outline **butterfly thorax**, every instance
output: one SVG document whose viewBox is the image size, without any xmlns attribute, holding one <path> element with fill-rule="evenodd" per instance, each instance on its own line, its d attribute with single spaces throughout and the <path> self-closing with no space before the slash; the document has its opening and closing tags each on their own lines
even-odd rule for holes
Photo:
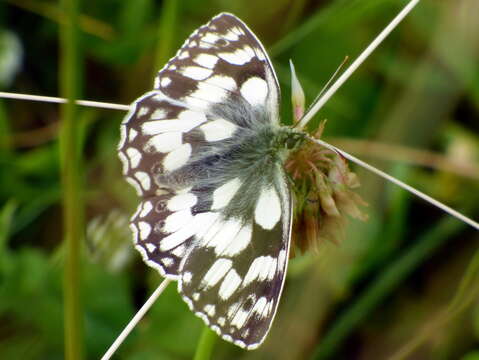
<svg viewBox="0 0 479 360">
<path fill-rule="evenodd" d="M 192 188 L 200 189 L 217 187 L 233 178 L 239 178 L 253 186 L 258 177 L 258 172 L 263 174 L 260 180 L 269 182 L 273 181 L 274 172 L 278 166 L 282 167 L 289 153 L 298 148 L 305 138 L 304 133 L 282 126 L 272 126 L 268 124 L 255 129 L 240 128 L 233 138 L 216 143 L 205 145 L 193 156 L 187 166 L 170 173 L 157 174 L 156 181 L 159 186 L 175 189 Z"/>
</svg>

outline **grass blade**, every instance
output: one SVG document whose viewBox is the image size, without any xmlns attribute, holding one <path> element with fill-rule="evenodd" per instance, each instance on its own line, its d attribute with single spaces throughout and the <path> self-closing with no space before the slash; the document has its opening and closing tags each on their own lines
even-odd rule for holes
<svg viewBox="0 0 479 360">
<path fill-rule="evenodd" d="M 77 29 L 79 6 L 79 0 L 61 0 L 61 6 L 66 16 L 60 30 L 60 48 L 61 53 L 60 84 L 62 96 L 68 100 L 61 108 L 62 124 L 60 134 L 60 151 L 61 173 L 63 192 L 63 207 L 64 239 L 66 246 L 66 254 L 64 276 L 64 323 L 65 345 L 65 358 L 69 360 L 78 360 L 83 358 L 83 351 L 84 347 L 81 300 L 81 274 L 80 265 L 81 243 L 83 236 L 83 206 L 80 193 L 81 189 L 80 161 L 78 132 L 77 109 L 75 102 L 78 94 L 79 82 L 78 76 L 79 66 L 79 54 L 77 34 Z"/>
</svg>

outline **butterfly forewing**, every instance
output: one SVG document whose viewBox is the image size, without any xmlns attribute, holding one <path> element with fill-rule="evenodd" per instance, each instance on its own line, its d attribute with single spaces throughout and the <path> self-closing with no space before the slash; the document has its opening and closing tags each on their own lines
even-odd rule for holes
<svg viewBox="0 0 479 360">
<path fill-rule="evenodd" d="M 246 25 L 231 14 L 220 14 L 194 32 L 178 52 L 159 73 L 155 81 L 155 89 L 137 100 L 123 123 L 119 151 L 126 177 L 143 199 L 131 221 L 135 244 L 146 262 L 168 277 L 178 280 L 179 291 L 192 310 L 223 338 L 246 348 L 255 348 L 263 341 L 274 317 L 283 285 L 288 256 L 291 224 L 291 199 L 281 162 L 283 158 L 275 153 L 280 130 L 278 113 L 279 89 L 274 71 L 263 47 Z"/>
<path fill-rule="evenodd" d="M 199 28 L 187 39 L 174 58 L 172 58 L 160 72 L 155 80 L 155 88 L 160 90 L 172 98 L 184 101 L 194 108 L 209 109 L 213 103 L 223 103 L 226 99 L 240 103 L 247 101 L 246 106 L 250 105 L 272 115 L 269 120 L 278 122 L 279 87 L 275 73 L 270 61 L 262 45 L 244 23 L 234 16 L 230 14 L 223 13 L 215 17 L 207 24 Z"/>
</svg>

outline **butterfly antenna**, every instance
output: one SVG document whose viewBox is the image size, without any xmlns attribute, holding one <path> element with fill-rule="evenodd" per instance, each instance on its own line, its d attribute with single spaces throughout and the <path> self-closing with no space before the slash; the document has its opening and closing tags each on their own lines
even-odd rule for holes
<svg viewBox="0 0 479 360">
<path fill-rule="evenodd" d="M 311 141 L 328 149 L 337 153 L 345 158 L 370 171 L 392 183 L 408 191 L 414 195 L 422 199 L 439 208 L 445 212 L 453 216 L 476 229 L 479 230 L 479 223 L 438 201 L 424 193 L 401 181 L 363 161 L 344 151 L 339 149 L 328 143 L 308 135 L 307 138 Z"/>
</svg>

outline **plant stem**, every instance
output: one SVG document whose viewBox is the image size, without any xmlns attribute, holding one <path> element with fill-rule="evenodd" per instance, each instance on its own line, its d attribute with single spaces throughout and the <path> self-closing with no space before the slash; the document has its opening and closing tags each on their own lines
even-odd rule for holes
<svg viewBox="0 0 479 360">
<path fill-rule="evenodd" d="M 426 194 L 401 181 L 363 161 L 344 151 L 337 148 L 332 145 L 314 137 L 308 136 L 309 140 L 330 150 L 334 151 L 354 163 L 371 172 L 408 191 L 418 197 L 426 201 L 447 213 L 478 230 L 479 230 L 479 223 L 457 211 Z"/>
<path fill-rule="evenodd" d="M 206 326 L 205 325 L 195 353 L 194 360 L 207 360 L 211 359 L 211 356 L 215 342 L 216 342 L 217 336 L 213 331 Z"/>
<path fill-rule="evenodd" d="M 70 360 L 78 360 L 83 358 L 83 331 L 81 301 L 81 276 L 80 263 L 81 241 L 83 237 L 83 206 L 80 194 L 81 189 L 80 182 L 80 161 L 78 133 L 77 108 L 74 101 L 77 97 L 79 84 L 78 78 L 79 64 L 79 56 L 77 36 L 77 28 L 79 0 L 61 0 L 61 6 L 65 15 L 65 20 L 60 27 L 61 61 L 60 68 L 61 94 L 68 100 L 62 107 L 62 124 L 60 134 L 60 156 L 63 199 L 63 207 L 64 239 L 66 246 L 66 254 L 64 276 L 64 323 L 65 345 L 65 359 Z"/>
<path fill-rule="evenodd" d="M 58 103 L 63 104 L 67 102 L 67 99 L 59 97 L 44 96 L 27 94 L 17 93 L 4 92 L 0 92 L 0 98 L 6 98 L 20 100 L 36 101 L 43 102 Z M 130 105 L 126 105 L 110 103 L 101 102 L 85 100 L 75 100 L 75 104 L 83 106 L 90 107 L 116 110 L 127 111 L 130 109 Z"/>
<path fill-rule="evenodd" d="M 300 129 L 304 128 L 307 124 L 335 93 L 368 57 L 382 42 L 410 12 L 418 4 L 420 0 L 411 0 L 403 9 L 383 30 L 346 70 L 324 94 L 308 111 L 304 116 L 299 123 L 299 127 Z"/>
<path fill-rule="evenodd" d="M 108 360 L 112 357 L 119 347 L 130 333 L 136 326 L 146 313 L 156 301 L 162 293 L 171 280 L 165 278 L 161 283 L 134 316 L 130 321 L 125 327 L 106 352 L 102 357 L 101 360 Z"/>
</svg>

